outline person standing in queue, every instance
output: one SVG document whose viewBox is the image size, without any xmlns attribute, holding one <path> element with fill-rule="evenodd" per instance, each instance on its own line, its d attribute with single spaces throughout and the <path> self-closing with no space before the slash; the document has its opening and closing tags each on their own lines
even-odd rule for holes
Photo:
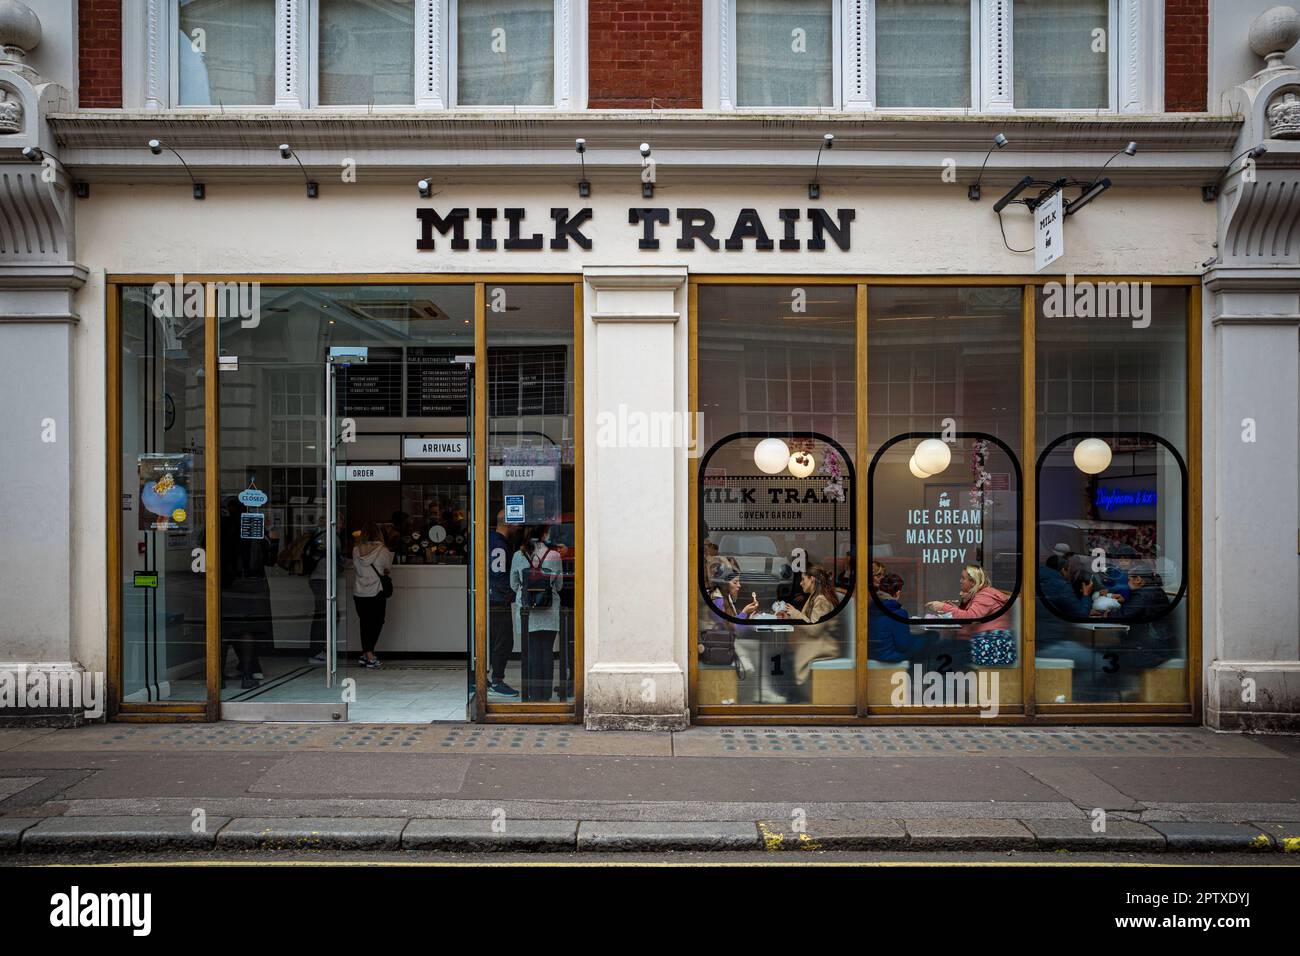
<svg viewBox="0 0 1300 956">
<path fill-rule="evenodd" d="M 488 560 L 489 608 L 489 691 L 503 697 L 518 698 L 519 692 L 505 682 L 505 673 L 514 644 L 513 607 L 515 596 L 510 583 L 512 554 L 510 536 L 513 529 L 505 521 L 505 511 L 497 512 L 495 527 L 489 532 L 487 546 Z"/>
<path fill-rule="evenodd" d="M 518 610 L 524 668 L 523 675 L 523 700 L 528 701 L 548 701 L 552 695 L 554 668 L 554 646 L 559 633 L 560 595 L 562 587 L 563 566 L 561 555 L 549 544 L 549 526 L 540 526 L 524 533 L 513 559 L 510 572 L 510 584 L 515 596 Z"/>
<path fill-rule="evenodd" d="M 368 522 L 363 527 L 352 553 L 352 558 L 356 573 L 354 588 L 354 601 L 359 619 L 362 650 L 358 663 L 367 668 L 378 668 L 381 664 L 374 652 L 385 621 L 387 597 L 392 587 L 389 575 L 393 562 L 393 556 L 384 543 L 380 532 L 375 524 Z"/>
</svg>

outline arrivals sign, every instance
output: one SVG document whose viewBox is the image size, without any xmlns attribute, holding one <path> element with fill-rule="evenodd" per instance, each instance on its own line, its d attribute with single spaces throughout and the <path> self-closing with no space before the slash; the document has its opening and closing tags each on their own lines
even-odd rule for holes
<svg viewBox="0 0 1300 956">
<path fill-rule="evenodd" d="M 724 252 L 826 250 L 828 241 L 842 251 L 850 251 L 854 208 L 784 208 L 765 218 L 754 208 L 742 208 L 735 217 L 722 222 L 710 209 L 701 207 L 629 207 L 626 216 L 629 244 L 634 240 L 638 250 L 655 251 L 665 247 L 682 253 L 702 248 Z M 592 250 L 592 240 L 583 230 L 594 216 L 590 207 L 575 211 L 560 206 L 545 211 L 522 208 L 417 207 L 416 212 L 419 228 L 416 250 L 433 250 L 442 247 L 457 251 L 567 251 L 574 245 L 583 250 Z"/>
</svg>

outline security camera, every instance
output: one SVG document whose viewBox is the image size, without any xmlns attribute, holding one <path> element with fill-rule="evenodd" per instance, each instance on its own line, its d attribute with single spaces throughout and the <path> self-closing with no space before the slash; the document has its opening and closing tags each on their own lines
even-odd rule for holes
<svg viewBox="0 0 1300 956">
<path fill-rule="evenodd" d="M 292 155 L 292 148 L 287 144 L 281 144 L 279 147 L 280 156 L 284 159 L 289 159 Z"/>
<path fill-rule="evenodd" d="M 1124 149 L 1125 154 L 1131 157 L 1137 153 L 1138 149 L 1138 142 L 1130 141 Z"/>
<path fill-rule="evenodd" d="M 584 138 L 577 138 L 575 141 L 575 151 L 580 154 L 585 153 L 586 146 L 586 142 Z"/>
<path fill-rule="evenodd" d="M 42 162 L 44 158 L 44 154 L 39 148 L 28 146 L 21 151 L 21 155 L 30 162 L 37 163 Z"/>
<path fill-rule="evenodd" d="M 999 149 L 1003 148 L 1008 145 L 1009 141 L 1007 137 L 1002 133 L 998 133 L 995 137 L 994 142 L 995 146 Z"/>
<path fill-rule="evenodd" d="M 155 139 L 151 139 L 148 143 L 148 147 L 153 155 L 160 155 L 162 151 L 162 146 L 159 140 Z"/>
</svg>

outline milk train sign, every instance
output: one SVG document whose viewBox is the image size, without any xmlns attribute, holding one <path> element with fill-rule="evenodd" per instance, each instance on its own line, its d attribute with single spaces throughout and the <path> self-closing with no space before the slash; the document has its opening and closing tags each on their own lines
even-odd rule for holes
<svg viewBox="0 0 1300 956">
<path fill-rule="evenodd" d="M 659 250 L 663 242 L 680 251 L 693 251 L 699 245 L 713 251 L 825 251 L 829 242 L 842 251 L 849 251 L 854 209 L 778 208 L 775 220 L 765 221 L 755 208 L 742 208 L 731 223 L 719 224 L 713 212 L 705 208 L 630 207 L 626 213 L 630 236 L 636 236 L 638 250 Z M 510 251 L 569 250 L 571 241 L 583 250 L 592 250 L 592 240 L 582 229 L 592 217 L 592 209 L 549 208 L 550 223 L 543 232 L 536 222 L 541 219 L 524 208 L 481 208 L 455 207 L 443 213 L 429 206 L 416 209 L 421 231 L 415 245 L 418 250 L 437 249 L 438 235 L 452 251 Z"/>
</svg>

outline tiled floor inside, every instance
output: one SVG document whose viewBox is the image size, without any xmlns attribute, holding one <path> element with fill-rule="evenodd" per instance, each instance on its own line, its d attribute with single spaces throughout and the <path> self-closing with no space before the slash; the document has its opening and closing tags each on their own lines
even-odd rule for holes
<svg viewBox="0 0 1300 956">
<path fill-rule="evenodd" d="M 267 657 L 262 660 L 263 678 L 257 688 L 241 689 L 239 678 L 228 675 L 223 700 L 245 702 L 320 702 L 337 700 L 341 692 L 339 682 L 347 678 L 354 681 L 355 700 L 349 702 L 348 717 L 350 722 L 377 723 L 416 723 L 466 720 L 468 678 L 464 663 L 383 658 L 381 668 L 370 669 L 359 666 L 355 658 L 340 662 L 335 688 L 326 688 L 323 665 L 306 663 L 302 658 Z M 519 661 L 513 661 L 507 666 L 505 682 L 516 690 L 521 688 Z M 489 693 L 489 702 L 511 702 L 521 699 Z"/>
</svg>

